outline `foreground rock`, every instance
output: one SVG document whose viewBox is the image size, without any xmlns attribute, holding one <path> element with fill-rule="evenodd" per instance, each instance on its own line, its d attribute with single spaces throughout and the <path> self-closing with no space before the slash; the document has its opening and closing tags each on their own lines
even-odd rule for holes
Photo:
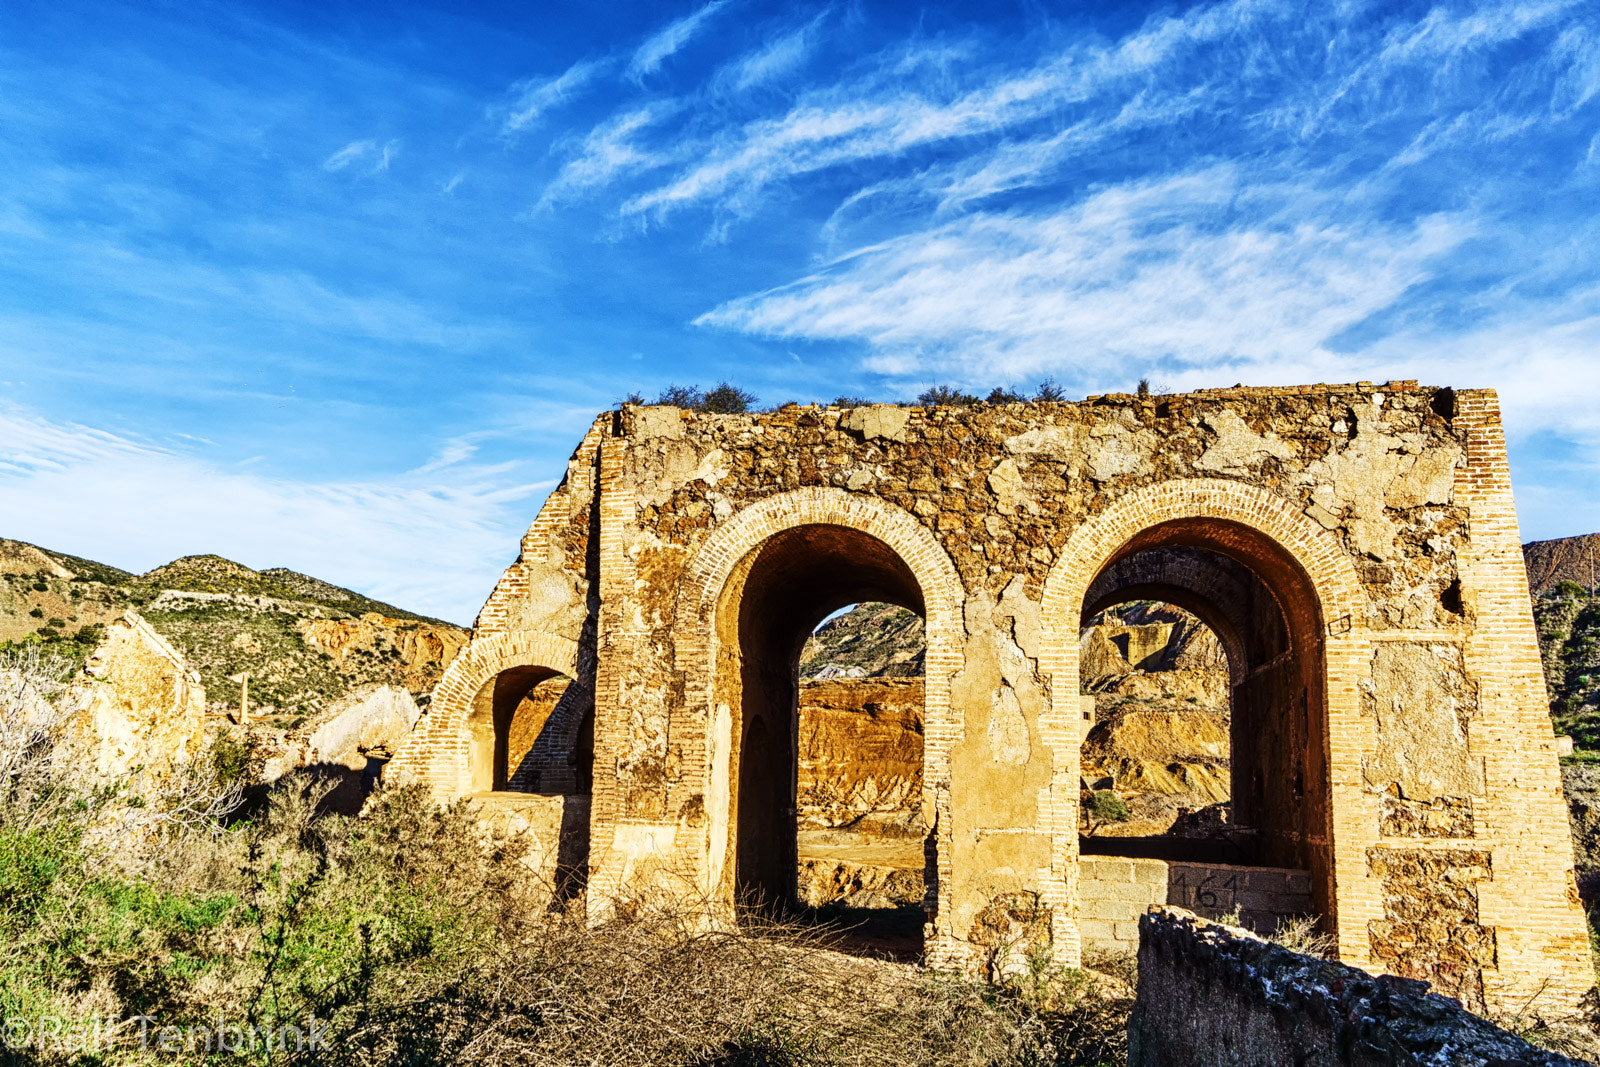
<svg viewBox="0 0 1600 1067">
<path fill-rule="evenodd" d="M 1428 983 L 1389 976 L 1375 977 L 1358 969 L 1291 951 L 1238 928 L 1208 922 L 1180 908 L 1154 909 L 1141 918 L 1137 1000 L 1129 1026 L 1129 1067 L 1187 1067 L 1197 1064 L 1237 1067 L 1294 1064 L 1309 1067 L 1383 1067 L 1418 1064 L 1449 1064 L 1453 1067 L 1582 1067 L 1581 1062 L 1540 1049 L 1462 1008 L 1456 1001 L 1428 993 Z"/>
<path fill-rule="evenodd" d="M 336 784 L 324 803 L 328 809 L 349 814 L 359 810 L 398 743 L 408 735 L 422 712 L 408 691 L 398 686 L 379 685 L 364 687 L 344 697 L 291 731 L 279 732 L 266 725 L 251 732 L 252 747 L 263 759 L 262 779 L 269 783 L 297 770 L 310 770 Z"/>
<path fill-rule="evenodd" d="M 75 721 L 76 735 L 87 763 L 97 775 L 108 777 L 127 775 L 138 767 L 161 775 L 197 756 L 205 745 L 207 725 L 207 694 L 198 674 L 178 651 L 135 612 L 129 611 L 107 628 L 104 639 L 90 657 L 73 695 L 81 710 Z"/>
</svg>

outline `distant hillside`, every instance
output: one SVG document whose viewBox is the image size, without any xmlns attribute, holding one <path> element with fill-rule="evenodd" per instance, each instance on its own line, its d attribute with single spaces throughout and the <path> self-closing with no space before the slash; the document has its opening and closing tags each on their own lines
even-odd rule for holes
<svg viewBox="0 0 1600 1067">
<path fill-rule="evenodd" d="M 912 611 L 886 604 L 860 604 L 819 627 L 806 642 L 801 653 L 800 674 L 803 679 L 921 676 L 924 671 L 924 636 L 922 619 Z"/>
<path fill-rule="evenodd" d="M 99 641 L 104 625 L 131 608 L 139 612 L 198 669 L 213 707 L 237 707 L 242 674 L 249 672 L 251 704 L 260 714 L 278 714 L 291 721 L 312 713 L 360 685 L 376 682 L 402 685 L 420 697 L 428 692 L 468 636 L 463 628 L 413 613 L 283 567 L 259 571 L 215 555 L 188 556 L 138 575 L 114 567 L 21 542 L 0 540 L 0 647 L 33 642 L 76 660 L 85 659 Z"/>
<path fill-rule="evenodd" d="M 1591 595 L 1592 567 L 1600 568 L 1600 533 L 1528 543 L 1523 548 L 1554 722 L 1557 732 L 1571 734 L 1578 750 L 1600 753 L 1600 606 Z"/>
<path fill-rule="evenodd" d="M 1522 546 L 1531 591 L 1536 595 L 1553 590 L 1561 581 L 1569 581 L 1588 588 L 1600 581 L 1600 533 L 1572 537 L 1532 542 Z"/>
<path fill-rule="evenodd" d="M 1553 720 L 1558 733 L 1571 734 L 1577 749 L 1600 753 L 1600 604 L 1571 582 L 1560 583 L 1551 592 L 1534 597 L 1534 608 Z"/>
</svg>

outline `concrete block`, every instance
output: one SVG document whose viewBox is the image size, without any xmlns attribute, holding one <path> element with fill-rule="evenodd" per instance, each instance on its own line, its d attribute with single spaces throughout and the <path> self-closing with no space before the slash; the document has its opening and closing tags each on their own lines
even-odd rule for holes
<svg viewBox="0 0 1600 1067">
<path fill-rule="evenodd" d="M 1166 903 L 1166 886 L 1135 882 L 1126 884 L 1118 884 L 1108 887 L 1108 895 L 1115 899 L 1138 903 L 1142 907 Z"/>
<path fill-rule="evenodd" d="M 1080 906 L 1080 915 L 1086 919 L 1136 921 L 1146 908 L 1136 903 L 1117 899 L 1082 899 Z"/>
<path fill-rule="evenodd" d="M 1253 897 L 1274 896 L 1282 896 L 1288 894 L 1288 881 L 1287 872 L 1277 869 L 1264 869 L 1242 873 L 1243 888 Z"/>
<path fill-rule="evenodd" d="M 1092 871 L 1094 880 L 1106 882 L 1131 882 L 1133 878 L 1133 862 L 1127 859 L 1103 857 L 1084 857 L 1079 863 Z"/>
<path fill-rule="evenodd" d="M 1132 880 L 1136 882 L 1155 885 L 1167 885 L 1170 875 L 1170 865 L 1164 861 L 1148 859 L 1137 859 L 1131 861 L 1132 869 Z"/>
</svg>

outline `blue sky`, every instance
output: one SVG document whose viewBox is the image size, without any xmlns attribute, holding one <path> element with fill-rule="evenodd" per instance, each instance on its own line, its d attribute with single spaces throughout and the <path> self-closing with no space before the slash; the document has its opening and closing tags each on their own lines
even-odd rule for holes
<svg viewBox="0 0 1600 1067">
<path fill-rule="evenodd" d="M 1502 391 L 1525 539 L 1600 530 L 1600 8 L 1593 4 L 1289 4 L 1259 0 L 1187 5 L 616 3 L 8 3 L 0 8 L 0 533 L 139 570 L 191 552 L 215 551 L 256 567 L 290 566 L 412 608 L 469 622 L 592 415 L 632 391 L 731 378 L 769 403 L 849 395 L 907 399 L 931 383 L 1029 388 L 1048 374 L 1076 395 L 1128 389 L 1142 376 L 1168 388 L 1404 378 Z"/>
</svg>

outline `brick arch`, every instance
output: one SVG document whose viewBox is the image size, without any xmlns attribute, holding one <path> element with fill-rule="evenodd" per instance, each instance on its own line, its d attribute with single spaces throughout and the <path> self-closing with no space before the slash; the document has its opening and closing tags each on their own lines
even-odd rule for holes
<svg viewBox="0 0 1600 1067">
<path fill-rule="evenodd" d="M 1277 544 L 1300 565 L 1318 594 L 1324 625 L 1349 617 L 1354 623 L 1364 620 L 1365 596 L 1357 574 L 1342 544 L 1334 535 L 1276 493 L 1238 482 L 1215 479 L 1174 479 L 1131 492 L 1074 530 L 1046 580 L 1042 602 L 1043 617 L 1047 625 L 1077 612 L 1090 585 L 1115 554 L 1139 534 L 1161 524 L 1186 519 L 1213 519 L 1249 527 Z"/>
<path fill-rule="evenodd" d="M 438 797 L 452 798 L 469 792 L 467 719 L 476 695 L 501 672 L 519 667 L 541 666 L 574 679 L 574 684 L 582 684 L 577 674 L 578 642 L 548 632 L 517 630 L 477 637 L 452 660 L 432 692 L 430 709 L 385 771 L 399 778 L 410 778 L 428 784 Z"/>
<path fill-rule="evenodd" d="M 922 587 L 928 618 L 930 647 L 935 619 L 959 624 L 963 588 L 956 568 L 930 530 L 911 513 L 879 499 L 834 488 L 810 487 L 771 496 L 745 508 L 721 524 L 690 561 L 681 584 L 677 611 L 680 625 L 692 619 L 695 626 L 708 627 L 716 601 L 737 563 L 771 536 L 798 526 L 815 524 L 843 526 L 873 536 L 893 549 L 914 573 Z"/>
<path fill-rule="evenodd" d="M 1046 580 L 1041 601 L 1042 643 L 1039 668 L 1050 679 L 1057 751 L 1075 754 L 1081 741 L 1081 717 L 1078 713 L 1080 616 L 1086 595 L 1097 577 L 1151 531 L 1174 522 L 1211 520 L 1241 528 L 1276 547 L 1299 574 L 1288 577 L 1314 592 L 1315 606 L 1301 605 L 1302 626 L 1313 621 L 1320 644 L 1325 682 L 1322 688 L 1332 844 L 1328 895 L 1341 951 L 1361 955 L 1365 927 L 1337 909 L 1340 882 L 1357 880 L 1362 874 L 1358 837 L 1342 793 L 1346 784 L 1358 780 L 1360 760 L 1360 707 L 1356 681 L 1368 642 L 1366 596 L 1347 553 L 1337 537 L 1276 493 L 1243 483 L 1218 479 L 1174 479 L 1130 492 L 1073 530 Z M 1058 762 L 1053 779 L 1053 887 L 1060 895 L 1055 934 L 1067 960 L 1077 960 L 1081 949 L 1077 928 L 1077 817 L 1078 769 L 1075 760 Z"/>
<path fill-rule="evenodd" d="M 832 488 L 810 487 L 771 496 L 747 507 L 721 524 L 690 561 L 681 580 L 676 609 L 679 660 L 686 665 L 686 696 L 690 705 L 715 710 L 716 615 L 719 602 L 741 562 L 779 533 L 807 525 L 839 526 L 871 536 L 885 545 L 908 567 L 922 590 L 925 623 L 924 714 L 924 804 L 933 806 L 929 821 L 936 835 L 938 897 L 937 915 L 949 915 L 953 874 L 949 852 L 950 818 L 948 792 L 933 790 L 935 781 L 948 781 L 951 752 L 962 728 L 951 706 L 951 679 L 962 664 L 964 590 L 956 567 L 928 527 L 910 513 L 881 499 Z M 926 943 L 926 958 L 933 964 L 953 949 L 948 933 L 942 930 Z M 708 767 L 716 765 L 709 730 L 703 755 Z M 717 870 L 711 855 L 717 849 L 708 837 L 706 872 Z"/>
</svg>

